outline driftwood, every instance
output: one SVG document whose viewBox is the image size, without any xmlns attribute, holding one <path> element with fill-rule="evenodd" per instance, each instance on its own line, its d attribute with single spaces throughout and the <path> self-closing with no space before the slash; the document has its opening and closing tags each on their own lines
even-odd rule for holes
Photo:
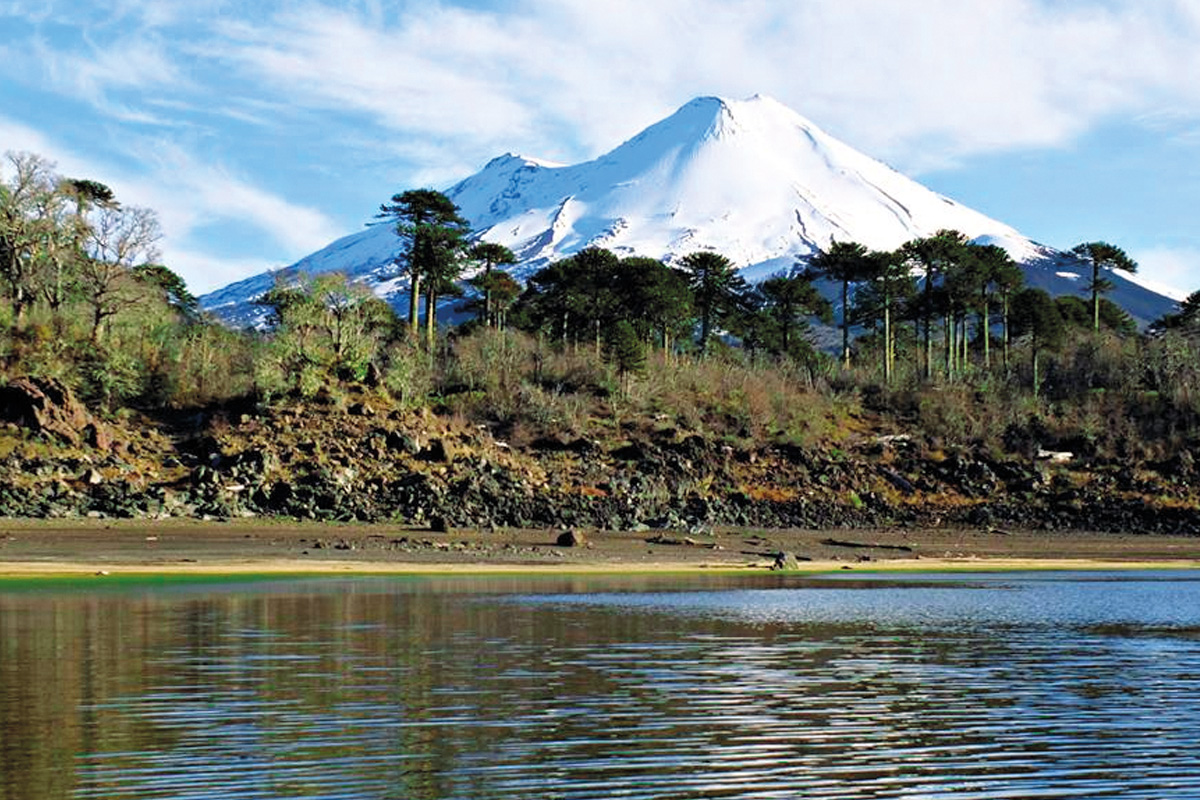
<svg viewBox="0 0 1200 800">
<path fill-rule="evenodd" d="M 679 546 L 700 547 L 710 549 L 719 549 L 719 545 L 714 542 L 708 542 L 700 541 L 691 537 L 675 538 L 659 534 L 645 540 L 649 544 L 667 546 Z"/>
<path fill-rule="evenodd" d="M 905 545 L 888 545 L 876 543 L 871 543 L 850 541 L 827 538 L 820 543 L 827 546 L 857 549 L 875 549 L 895 551 L 910 553 L 913 552 L 913 547 Z"/>
</svg>

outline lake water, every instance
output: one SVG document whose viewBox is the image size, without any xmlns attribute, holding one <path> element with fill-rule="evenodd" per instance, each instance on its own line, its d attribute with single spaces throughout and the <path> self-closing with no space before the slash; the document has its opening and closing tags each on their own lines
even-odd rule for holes
<svg viewBox="0 0 1200 800">
<path fill-rule="evenodd" d="M 1023 574 L 804 579 L 790 577 L 630 579 L 375 579 L 82 589 L 0 589 L 0 799 L 75 798 L 971 798 L 1200 798 L 1200 573 Z"/>
</svg>

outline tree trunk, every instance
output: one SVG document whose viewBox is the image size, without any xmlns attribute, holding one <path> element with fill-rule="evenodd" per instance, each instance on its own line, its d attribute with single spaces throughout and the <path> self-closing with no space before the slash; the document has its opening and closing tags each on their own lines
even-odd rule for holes
<svg viewBox="0 0 1200 800">
<path fill-rule="evenodd" d="M 1039 350 L 1035 341 L 1032 346 L 1032 368 L 1033 374 L 1032 379 L 1033 383 L 1032 388 L 1033 394 L 1036 399 L 1039 395 L 1040 386 L 1039 369 Z"/>
<path fill-rule="evenodd" d="M 842 316 L 843 314 L 842 327 L 843 363 L 845 368 L 849 368 L 851 363 L 851 359 L 849 339 L 849 321 L 848 292 L 849 280 L 843 280 L 842 284 Z M 787 352 L 786 331 L 785 329 L 785 352 Z"/>
<path fill-rule="evenodd" d="M 948 378 L 952 375 L 953 368 L 951 332 L 952 320 L 952 315 L 948 311 L 943 320 L 943 334 L 944 354 L 943 358 L 945 373 L 945 377 Z"/>
<path fill-rule="evenodd" d="M 434 285 L 431 280 L 426 292 L 426 307 L 425 311 L 426 333 L 427 344 L 432 352 L 436 339 L 436 319 L 437 297 Z"/>
<path fill-rule="evenodd" d="M 105 316 L 101 307 L 97 305 L 93 310 L 93 319 L 92 330 L 90 340 L 93 345 L 98 344 L 103 334 L 104 322 Z"/>
<path fill-rule="evenodd" d="M 493 320 L 492 313 L 492 298 L 490 288 L 490 275 L 492 268 L 492 263 L 489 261 L 485 263 L 485 277 L 484 275 L 485 287 L 484 297 L 485 303 L 484 316 L 485 326 L 490 327 L 498 325 L 498 320 Z"/>
<path fill-rule="evenodd" d="M 989 305 L 988 298 L 985 291 L 982 306 L 982 326 L 984 365 L 986 370 L 990 370 L 990 326 Z"/>
<path fill-rule="evenodd" d="M 968 335 L 969 321 L 967 311 L 964 309 L 961 313 L 959 319 L 960 364 L 963 371 L 967 370 L 971 363 L 969 348 L 969 333 Z"/>
<path fill-rule="evenodd" d="M 419 330 L 418 314 L 420 298 L 420 276 L 415 274 L 411 278 L 409 313 L 409 326 L 415 340 Z"/>
<path fill-rule="evenodd" d="M 927 381 L 932 379 L 932 359 L 933 355 L 932 334 L 932 314 L 926 313 L 924 320 L 924 376 Z"/>
<path fill-rule="evenodd" d="M 1010 368 L 1010 353 L 1009 310 L 1009 298 L 1007 293 L 1003 295 L 1002 302 L 1003 328 L 1003 363 L 1006 373 Z"/>
<path fill-rule="evenodd" d="M 884 369 L 885 383 L 890 384 L 892 379 L 893 361 L 893 334 L 891 328 L 891 307 L 890 298 L 885 289 L 884 304 Z"/>
</svg>

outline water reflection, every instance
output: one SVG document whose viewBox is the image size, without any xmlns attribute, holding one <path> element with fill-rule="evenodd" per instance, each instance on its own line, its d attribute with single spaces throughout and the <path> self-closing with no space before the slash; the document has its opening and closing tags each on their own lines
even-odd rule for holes
<svg viewBox="0 0 1200 800">
<path fill-rule="evenodd" d="M 919 583 L 710 579 L 683 592 L 650 578 L 597 586 L 596 580 L 354 581 L 160 591 L 0 595 L 0 798 L 692 798 L 1112 797 L 1189 798 L 1200 796 L 1192 734 L 1200 720 L 1200 584 L 1193 575 L 1112 581 L 1074 576 L 929 577 Z"/>
</svg>

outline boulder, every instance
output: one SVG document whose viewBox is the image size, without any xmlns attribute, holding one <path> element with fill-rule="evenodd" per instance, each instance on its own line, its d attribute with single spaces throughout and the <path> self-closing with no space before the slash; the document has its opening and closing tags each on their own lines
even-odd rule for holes
<svg viewBox="0 0 1200 800">
<path fill-rule="evenodd" d="M 800 569 L 799 562 L 795 555 L 787 552 L 780 552 L 775 556 L 775 560 L 771 569 L 775 571 L 795 571 Z"/>
<path fill-rule="evenodd" d="M 386 439 L 386 445 L 389 450 L 399 453 L 405 453 L 409 455 L 417 455 L 422 451 L 419 443 L 412 438 L 400 431 L 394 431 L 387 434 Z"/>
<path fill-rule="evenodd" d="M 435 463 L 448 463 L 454 460 L 454 452 L 452 447 L 445 439 L 439 438 L 434 438 L 429 443 L 427 447 L 420 452 L 419 457 L 425 461 Z"/>
<path fill-rule="evenodd" d="M 556 544 L 561 547 L 584 547 L 588 546 L 588 541 L 585 535 L 579 530 L 573 528 L 562 532 L 557 538 Z"/>
<path fill-rule="evenodd" d="M 111 442 L 87 410 L 62 383 L 54 379 L 24 377 L 12 380 L 0 390 L 0 421 L 7 421 L 37 433 L 51 434 L 73 446 L 88 443 L 99 448 Z"/>
</svg>

